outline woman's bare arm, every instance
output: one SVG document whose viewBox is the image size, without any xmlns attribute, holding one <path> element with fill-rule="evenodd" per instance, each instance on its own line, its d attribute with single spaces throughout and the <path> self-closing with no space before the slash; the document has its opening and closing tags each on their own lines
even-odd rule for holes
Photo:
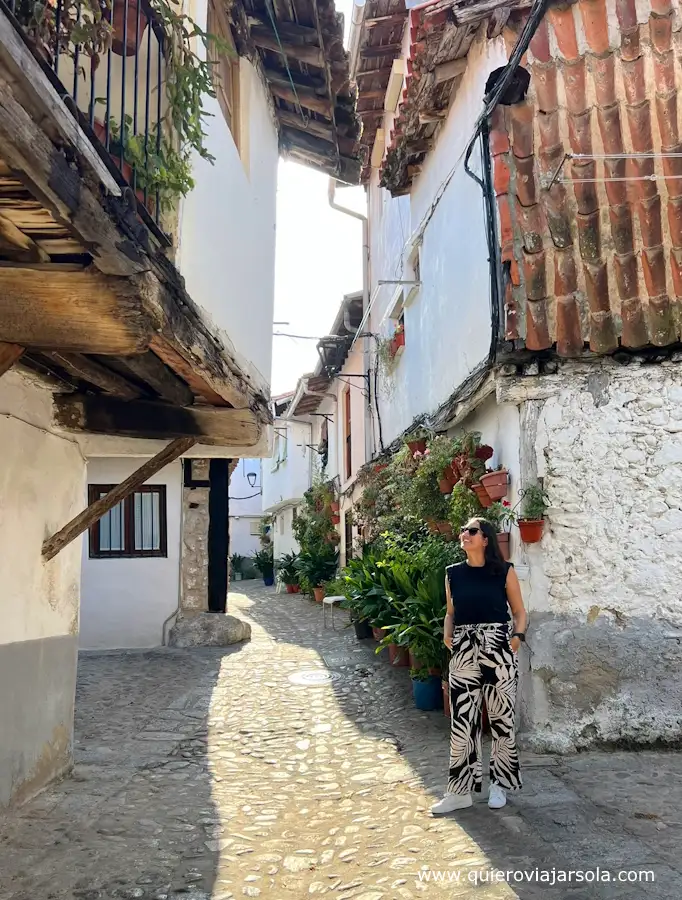
<svg viewBox="0 0 682 900">
<path fill-rule="evenodd" d="M 512 613 L 513 621 L 513 631 L 518 632 L 525 633 L 527 625 L 527 614 L 524 605 L 520 584 L 516 572 L 512 566 L 508 572 L 506 582 L 506 589 L 507 599 Z M 512 649 L 516 652 L 521 644 L 519 638 L 513 638 L 511 643 Z"/>
<path fill-rule="evenodd" d="M 452 645 L 454 622 L 454 606 L 451 595 L 449 581 L 446 571 L 445 580 L 446 603 L 447 607 L 446 614 L 444 621 L 444 642 L 448 649 L 452 650 Z"/>
</svg>

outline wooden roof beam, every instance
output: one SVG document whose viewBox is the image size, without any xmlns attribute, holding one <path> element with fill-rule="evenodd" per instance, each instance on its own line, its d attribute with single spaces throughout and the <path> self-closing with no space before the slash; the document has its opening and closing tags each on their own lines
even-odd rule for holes
<svg viewBox="0 0 682 900">
<path fill-rule="evenodd" d="M 374 59 L 389 56 L 393 57 L 401 51 L 402 47 L 401 43 L 396 43 L 380 46 L 366 46 L 359 52 L 362 59 Z"/>
<path fill-rule="evenodd" d="M 377 68 L 366 70 L 357 73 L 355 77 L 357 82 L 372 78 L 389 78 L 393 67 L 389 66 L 385 66 Z"/>
<path fill-rule="evenodd" d="M 318 30 L 312 27 L 303 26 L 293 22 L 277 21 L 277 31 L 281 39 L 294 43 L 307 43 L 319 46 L 320 36 Z M 248 12 L 247 17 L 252 36 L 260 34 L 267 36 L 275 37 L 269 18 L 264 18 Z"/>
<path fill-rule="evenodd" d="M 69 374 L 78 379 L 95 385 L 108 394 L 124 399 L 135 399 L 142 396 L 142 391 L 136 386 L 117 373 L 108 369 L 100 363 L 78 354 L 62 353 L 54 351 L 43 354 L 49 359 Z"/>
<path fill-rule="evenodd" d="M 166 440 L 180 438 L 192 438 L 199 443 L 218 446 L 255 446 L 260 439 L 262 428 L 255 413 L 249 409 L 190 407 L 183 408 L 155 401 L 126 401 L 104 395 L 71 394 L 55 396 L 55 424 L 67 431 L 148 439 Z"/>
<path fill-rule="evenodd" d="M 28 236 L 4 215 L 0 214 L 0 252 L 20 261 L 29 262 L 49 262 L 50 257 Z"/>
<path fill-rule="evenodd" d="M 0 342 L 0 377 L 5 374 L 24 353 L 24 347 L 12 343 Z"/>
<path fill-rule="evenodd" d="M 261 30 L 254 29 L 251 33 L 252 42 L 259 48 L 270 51 L 281 56 L 283 51 L 287 58 L 321 68 L 325 67 L 324 51 L 319 48 L 306 45 L 298 45 L 285 41 L 278 42 L 274 33 L 265 33 Z"/>
<path fill-rule="evenodd" d="M 362 23 L 364 27 L 371 29 L 379 27 L 393 27 L 403 25 L 407 18 L 407 12 L 401 13 L 375 17 L 373 18 L 365 18 Z"/>
<path fill-rule="evenodd" d="M 296 94 L 291 88 L 279 83 L 271 83 L 270 88 L 274 96 L 284 100 L 295 105 L 299 103 L 302 107 L 324 115 L 331 119 L 333 112 L 333 106 L 330 100 L 324 97 L 320 97 L 311 91 L 302 89 L 297 89 Z"/>
</svg>

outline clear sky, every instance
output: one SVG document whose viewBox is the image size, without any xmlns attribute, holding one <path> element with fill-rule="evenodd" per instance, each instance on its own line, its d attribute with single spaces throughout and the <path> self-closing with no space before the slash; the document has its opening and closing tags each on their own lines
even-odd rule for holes
<svg viewBox="0 0 682 900">
<path fill-rule="evenodd" d="M 274 330 L 319 337 L 328 333 L 344 294 L 362 289 L 362 226 L 360 221 L 331 209 L 328 203 L 328 177 L 291 162 L 280 161 L 278 182 L 275 302 L 275 321 L 287 321 L 287 326 L 274 325 Z M 293 389 L 299 376 L 314 369 L 317 360 L 316 341 L 273 337 L 272 395 L 277 395 Z M 338 188 L 336 194 L 337 202 L 364 211 L 364 197 L 360 188 Z M 336 7 L 345 17 L 347 36 L 352 0 L 337 0 Z"/>
</svg>

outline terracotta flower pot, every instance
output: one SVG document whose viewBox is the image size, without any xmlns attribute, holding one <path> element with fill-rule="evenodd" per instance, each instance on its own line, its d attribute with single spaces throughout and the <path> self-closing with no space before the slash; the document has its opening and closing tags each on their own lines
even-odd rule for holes
<svg viewBox="0 0 682 900">
<path fill-rule="evenodd" d="M 332 514 L 331 520 L 333 525 L 336 525 L 340 524 L 341 519 L 339 514 Z"/>
<path fill-rule="evenodd" d="M 291 586 L 292 588 L 292 593 L 296 594 L 300 593 L 300 585 L 296 584 Z"/>
<path fill-rule="evenodd" d="M 449 479 L 443 478 L 439 480 L 439 489 L 442 494 L 446 495 L 452 493 L 452 485 Z"/>
<path fill-rule="evenodd" d="M 493 502 L 502 499 L 507 495 L 508 489 L 508 476 L 507 469 L 486 474 L 482 476 L 480 482 L 490 498 Z"/>
<path fill-rule="evenodd" d="M 399 332 L 395 334 L 393 339 L 395 343 L 397 348 L 405 346 L 405 336 L 404 332 Z"/>
<path fill-rule="evenodd" d="M 519 520 L 518 524 L 521 538 L 524 543 L 536 543 L 541 541 L 544 530 L 544 520 Z"/>
<path fill-rule="evenodd" d="M 378 474 L 387 468 L 387 464 L 378 464 L 374 466 L 374 470 L 375 474 Z"/>
<path fill-rule="evenodd" d="M 476 494 L 480 503 L 483 508 L 487 508 L 491 506 L 493 502 L 490 497 L 483 485 L 478 482 L 471 487 Z"/>
<path fill-rule="evenodd" d="M 288 584 L 286 586 L 286 592 L 287 594 L 291 594 L 295 593 L 294 589 L 294 585 Z"/>
<path fill-rule="evenodd" d="M 437 522 L 438 532 L 448 539 L 454 539 L 454 534 L 452 526 L 449 522 L 445 521 Z"/>
<path fill-rule="evenodd" d="M 325 588 L 322 586 L 313 588 L 314 598 L 316 602 L 321 603 L 325 597 Z"/>
<path fill-rule="evenodd" d="M 507 532 L 503 533 L 498 533 L 497 536 L 498 542 L 500 549 L 501 554 L 504 560 L 509 561 L 510 559 L 510 534 Z"/>
<path fill-rule="evenodd" d="M 372 626 L 372 632 L 373 636 L 376 641 L 379 642 L 385 637 L 385 633 L 384 629 L 378 627 Z"/>
<path fill-rule="evenodd" d="M 120 56 L 134 56 L 138 47 L 142 47 L 142 37 L 147 26 L 148 18 L 141 4 L 139 4 L 139 28 L 138 24 L 138 0 L 128 0 L 126 17 L 125 0 L 114 0 L 113 5 L 112 26 L 113 30 L 112 41 L 112 52 Z M 127 29 L 124 28 L 124 22 L 127 18 Z M 124 29 L 126 41 L 124 47 Z"/>
<path fill-rule="evenodd" d="M 330 505 L 331 510 L 332 514 L 338 514 L 340 511 L 340 503 L 337 501 L 332 501 Z"/>
<path fill-rule="evenodd" d="M 439 533 L 437 522 L 433 519 L 427 519 L 426 522 L 429 532 L 434 535 Z"/>
<path fill-rule="evenodd" d="M 409 667 L 409 652 L 407 647 L 400 646 L 393 644 L 388 644 L 388 655 L 390 664 L 394 667 Z"/>
<path fill-rule="evenodd" d="M 413 457 L 417 452 L 424 454 L 426 450 L 426 440 L 407 441 L 407 445 Z"/>
</svg>

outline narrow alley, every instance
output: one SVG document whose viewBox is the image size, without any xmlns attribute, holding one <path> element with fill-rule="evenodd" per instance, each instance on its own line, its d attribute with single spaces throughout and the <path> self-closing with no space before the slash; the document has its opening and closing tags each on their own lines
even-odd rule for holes
<svg viewBox="0 0 682 900">
<path fill-rule="evenodd" d="M 252 622 L 252 641 L 226 650 L 165 650 L 81 655 L 77 703 L 75 771 L 24 807 L 0 818 L 1 900 L 112 900 L 118 898 L 217 900 L 246 897 L 295 898 L 323 895 L 339 900 L 409 900 L 414 897 L 539 898 L 678 898 L 682 893 L 682 818 L 682 755 L 675 753 L 588 753 L 570 757 L 526 757 L 524 791 L 499 813 L 488 810 L 483 793 L 473 808 L 444 819 L 431 818 L 428 808 L 443 787 L 447 748 L 446 720 L 441 713 L 422 714 L 412 707 L 407 676 L 374 654 L 374 642 L 358 643 L 339 616 L 336 630 L 323 627 L 321 608 L 308 600 L 247 583 L 247 594 L 230 594 L 230 610 Z M 489 869 L 530 873 L 536 870 L 591 870 L 599 866 L 611 882 L 558 884 L 486 882 Z M 614 882 L 620 870 L 654 872 L 654 883 Z"/>
</svg>

